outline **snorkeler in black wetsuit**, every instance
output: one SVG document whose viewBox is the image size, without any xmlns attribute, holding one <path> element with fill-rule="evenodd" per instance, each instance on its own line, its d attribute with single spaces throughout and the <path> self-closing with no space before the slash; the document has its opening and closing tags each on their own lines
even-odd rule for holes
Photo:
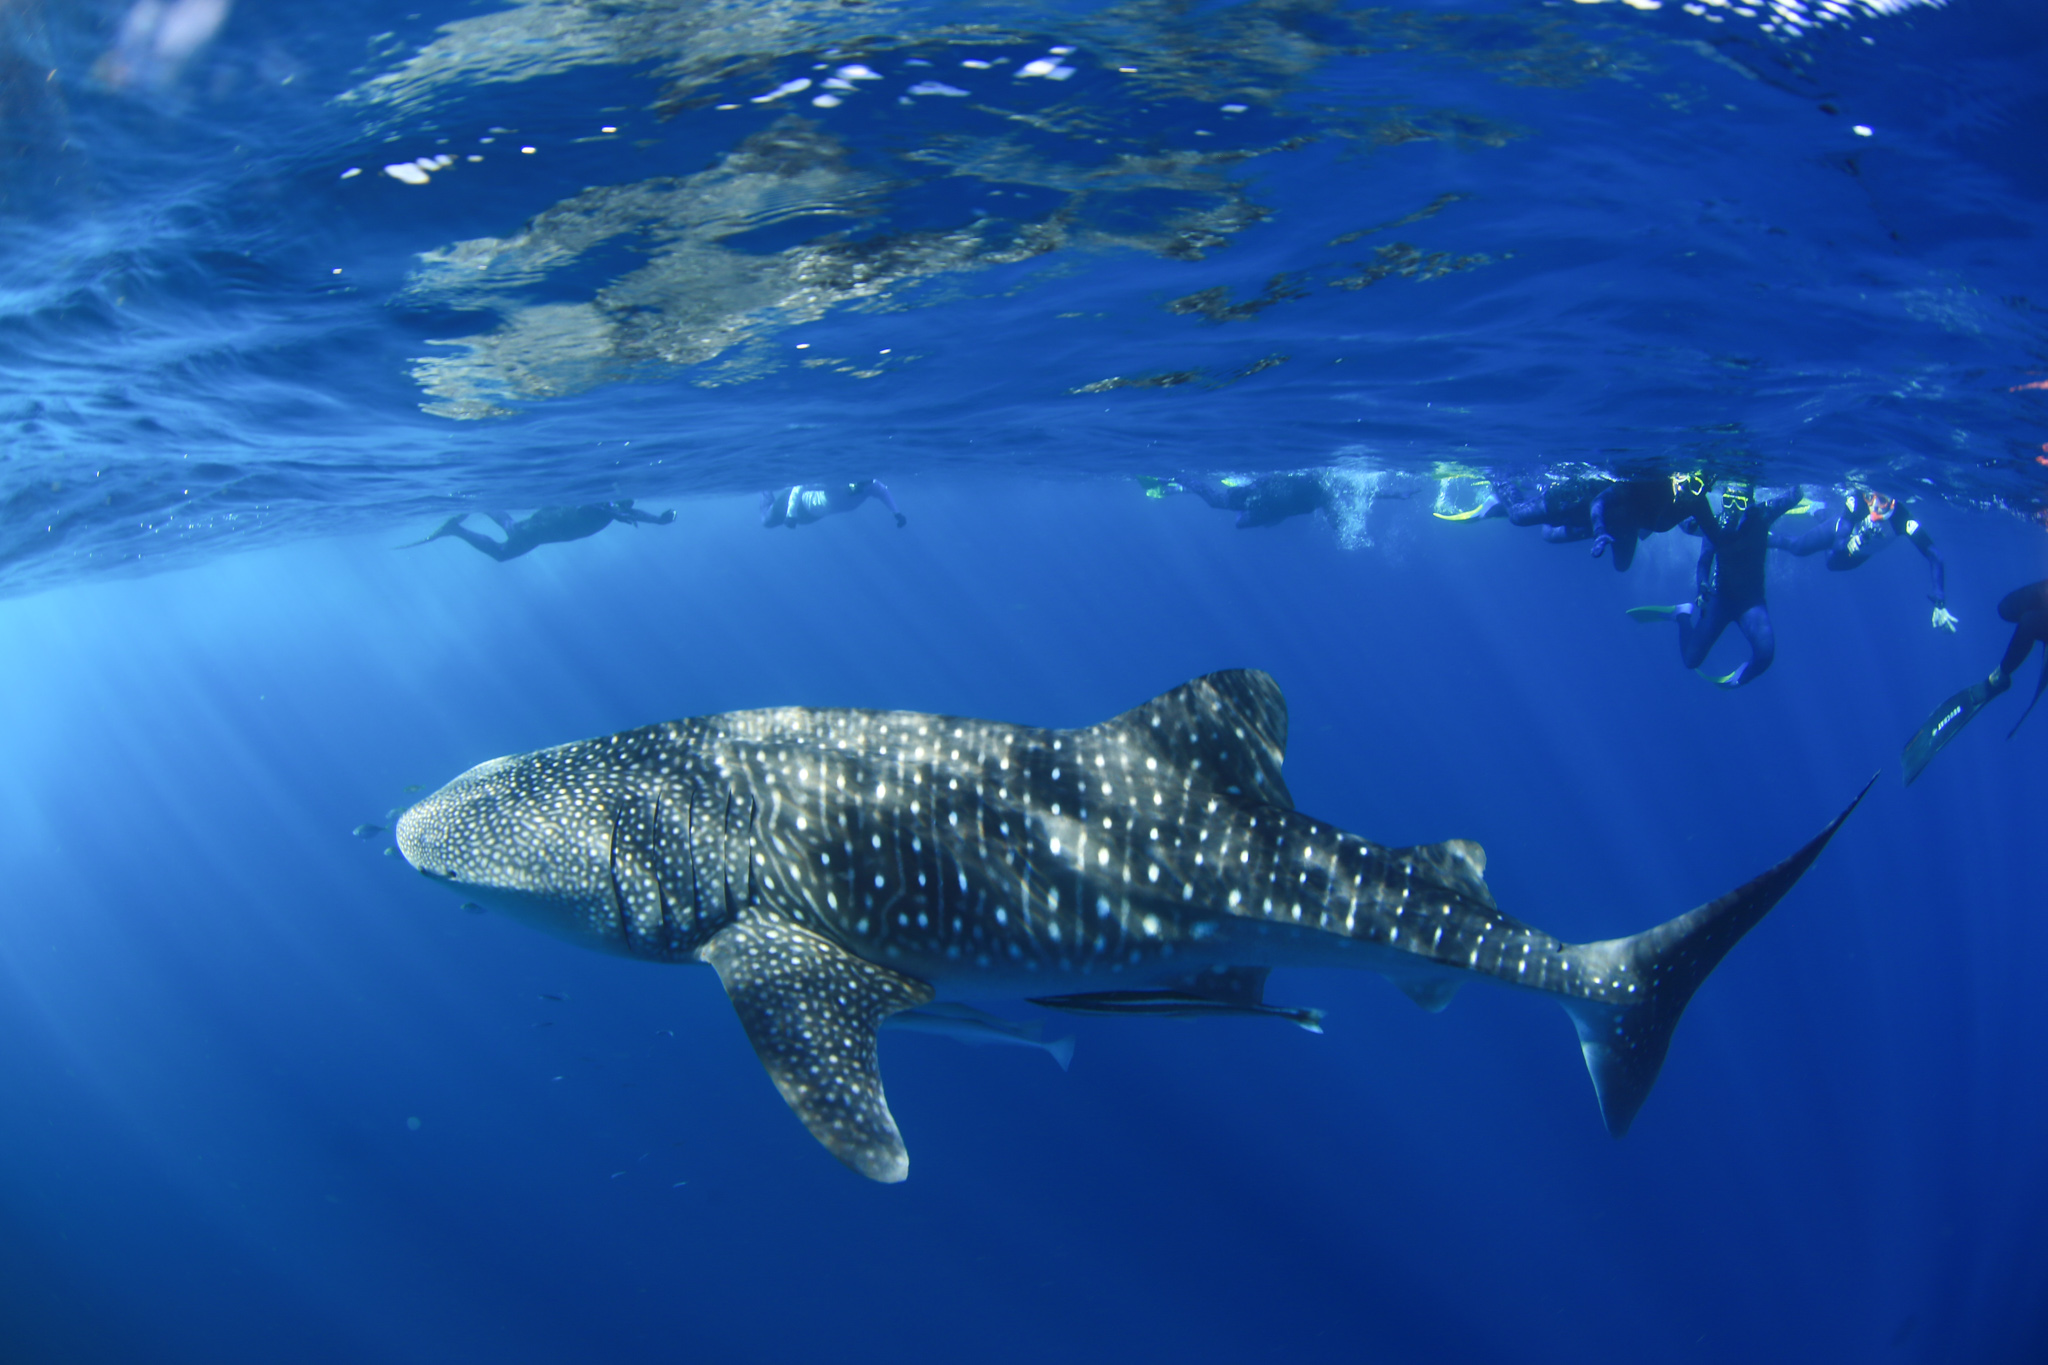
<svg viewBox="0 0 2048 1365">
<path fill-rule="evenodd" d="M 1905 783 L 1910 786 L 1936 754 L 1962 730 L 1990 700 L 2010 688 L 2012 677 L 2038 643 L 2048 649 L 2048 579 L 2018 588 L 2006 595 L 1998 605 L 1998 617 L 2015 625 L 2014 632 L 1998 665 L 1984 680 L 1974 684 L 1941 703 L 1907 745 L 1903 757 Z M 2048 686 L 2048 661 L 2044 661 L 2032 699 L 2008 734 L 2008 740 L 2014 736 Z"/>
<path fill-rule="evenodd" d="M 1598 558 L 1612 547 L 1616 572 L 1625 572 L 1631 566 L 1638 542 L 1652 534 L 1669 531 L 1690 519 L 1702 523 L 1714 517 L 1706 493 L 1712 482 L 1700 474 L 1625 480 L 1605 487 L 1590 504 L 1590 524 L 1593 535 L 1592 556 Z"/>
<path fill-rule="evenodd" d="M 487 513 L 504 531 L 505 540 L 497 541 L 461 525 L 468 513 L 453 516 L 415 546 L 446 537 L 456 537 L 501 563 L 524 555 L 543 544 L 568 542 L 592 536 L 615 522 L 627 524 L 670 524 L 676 515 L 672 509 L 657 516 L 634 509 L 631 498 L 611 503 L 570 506 L 545 506 L 516 521 L 500 511 Z"/>
<path fill-rule="evenodd" d="M 1687 669 L 1697 669 L 1730 623 L 1738 627 L 1751 645 L 1751 658 L 1715 682 L 1725 689 L 1752 683 L 1769 668 L 1774 658 L 1775 640 L 1766 602 L 1765 573 L 1771 526 L 1802 499 L 1796 486 L 1787 497 L 1768 499 L 1755 496 L 1746 485 L 1735 484 L 1723 494 L 1722 515 L 1695 519 L 1704 540 L 1698 565 L 1696 601 L 1674 607 L 1641 607 L 1629 609 L 1630 617 L 1639 621 L 1678 620 L 1682 661 Z"/>
<path fill-rule="evenodd" d="M 1196 495 L 1212 508 L 1238 512 L 1237 529 L 1274 525 L 1296 516 L 1307 515 L 1329 506 L 1331 493 L 1321 471 L 1307 470 L 1264 474 L 1253 477 L 1185 478 L 1175 480 L 1173 486 Z"/>
<path fill-rule="evenodd" d="M 1912 543 L 1929 564 L 1932 584 L 1932 626 L 1954 632 L 1957 619 L 1946 607 L 1944 564 L 1926 531 L 1903 504 L 1874 493 L 1859 500 L 1854 492 L 1847 493 L 1841 510 L 1831 521 L 1816 515 L 1800 531 L 1772 533 L 1771 547 L 1801 557 L 1825 551 L 1827 568 L 1834 571 L 1853 570 L 1902 537 Z"/>
<path fill-rule="evenodd" d="M 1580 475 L 1554 479 L 1491 478 L 1493 492 L 1475 515 L 1481 519 L 1501 517 L 1518 527 L 1539 526 L 1544 539 L 1550 543 L 1567 543 L 1591 538 L 1595 534 L 1592 517 L 1595 500 L 1613 484 L 1605 478 Z"/>
<path fill-rule="evenodd" d="M 796 485 L 762 495 L 762 527 L 784 526 L 793 529 L 799 525 L 814 523 L 829 515 L 852 511 L 871 497 L 878 498 L 891 513 L 898 528 L 907 525 L 907 518 L 897 507 L 887 487 L 879 480 L 870 479 L 852 483 L 815 486 Z"/>
</svg>

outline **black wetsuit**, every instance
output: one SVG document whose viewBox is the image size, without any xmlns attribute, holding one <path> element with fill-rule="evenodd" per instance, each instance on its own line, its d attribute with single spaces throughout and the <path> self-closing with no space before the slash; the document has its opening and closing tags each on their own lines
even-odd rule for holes
<svg viewBox="0 0 2048 1365">
<path fill-rule="evenodd" d="M 1625 572 L 1632 564 L 1638 542 L 1652 534 L 1670 531 L 1689 519 L 1703 522 L 1712 519 L 1711 505 L 1703 493 L 1664 478 L 1633 479 L 1609 485 L 1594 498 L 1590 507 L 1590 525 L 1593 538 L 1592 554 L 1598 558 L 1611 546 L 1615 570 Z"/>
<path fill-rule="evenodd" d="M 1497 502 L 1486 511 L 1485 517 L 1503 516 L 1515 527 L 1540 526 L 1544 540 L 1554 544 L 1584 540 L 1594 536 L 1593 507 L 1596 499 L 1613 485 L 1605 479 L 1569 478 L 1543 484 L 1513 480 L 1493 482 Z"/>
<path fill-rule="evenodd" d="M 1988 681 L 1994 695 L 2009 688 L 2013 674 L 2025 661 L 2035 644 L 2041 644 L 2048 650 L 2048 579 L 2013 590 L 2001 600 L 1997 610 L 2001 619 L 2014 624 L 2015 630 L 1996 670 Z M 2037 698 L 2043 687 L 2048 687 L 2048 663 L 2044 663 L 2041 682 L 2037 687 Z"/>
<path fill-rule="evenodd" d="M 1213 508 L 1239 512 L 1236 525 L 1239 529 L 1273 525 L 1292 517 L 1310 514 L 1330 505 L 1329 487 L 1319 471 L 1295 471 L 1261 475 L 1238 483 L 1206 478 L 1176 479 L 1182 489 L 1196 495 Z"/>
<path fill-rule="evenodd" d="M 1890 515 L 1881 519 L 1866 515 L 1853 493 L 1832 521 L 1814 515 L 1800 531 L 1773 533 L 1770 546 L 1800 557 L 1827 552 L 1826 567 L 1834 571 L 1846 571 L 1858 567 L 1900 538 L 1911 542 L 1930 566 L 1932 591 L 1929 598 L 1938 606 L 1945 606 L 1945 567 L 1928 534 L 1911 515 L 1903 502 L 1895 504 Z"/>
<path fill-rule="evenodd" d="M 783 526 L 793 529 L 799 525 L 815 523 L 826 516 L 852 511 L 871 497 L 878 498 L 888 510 L 899 528 L 907 525 L 907 518 L 897 507 L 888 488 L 879 480 L 870 479 L 852 483 L 817 486 L 796 485 L 762 495 L 762 524 L 764 528 Z"/>
<path fill-rule="evenodd" d="M 466 513 L 449 519 L 426 540 L 454 536 L 501 563 L 524 555 L 543 544 L 566 542 L 590 537 L 614 523 L 669 524 L 676 514 L 671 510 L 656 516 L 635 509 L 630 499 L 613 503 L 569 506 L 545 506 L 516 521 L 504 513 L 494 512 L 488 514 L 502 529 L 506 538 L 499 542 L 461 525 Z"/>
<path fill-rule="evenodd" d="M 1678 611 L 1682 662 L 1689 670 L 1698 668 L 1728 625 L 1737 625 L 1751 646 L 1751 657 L 1720 682 L 1729 687 L 1747 685 L 1766 671 L 1774 660 L 1775 640 L 1766 602 L 1766 566 L 1771 526 L 1801 500 L 1797 487 L 1787 497 L 1775 502 L 1754 496 L 1742 509 L 1695 520 L 1704 540 L 1697 570 L 1698 598 Z"/>
<path fill-rule="evenodd" d="M 2009 592 L 1997 606 L 2000 618 L 2014 624 L 2015 629 L 1998 665 L 1987 678 L 1966 688 L 1941 703 L 1908 742 L 1903 757 L 1905 782 L 1912 784 L 1940 750 L 1947 746 L 1991 700 L 2010 688 L 2013 676 L 2038 643 L 2048 648 L 2048 579 Z M 2034 695 L 2007 736 L 2014 736 L 2048 686 L 2048 662 L 2043 662 Z"/>
</svg>

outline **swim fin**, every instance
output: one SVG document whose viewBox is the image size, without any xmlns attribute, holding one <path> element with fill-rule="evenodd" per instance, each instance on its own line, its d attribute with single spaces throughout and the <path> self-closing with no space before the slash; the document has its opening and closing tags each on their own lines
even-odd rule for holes
<svg viewBox="0 0 2048 1365">
<path fill-rule="evenodd" d="M 452 516 L 443 522 L 437 529 L 421 540 L 404 544 L 394 548 L 413 548 L 453 534 L 456 527 L 462 523 L 468 514 L 464 513 Z"/>
<path fill-rule="evenodd" d="M 1628 608 L 1625 614 L 1632 620 L 1643 623 L 1673 620 L 1678 616 L 1678 608 L 1674 606 L 1665 606 L 1647 605 Z"/>
<path fill-rule="evenodd" d="M 1482 504 L 1456 513 L 1432 512 L 1433 516 L 1439 519 L 1455 522 L 1465 521 L 1481 517 L 1486 507 Z"/>
<path fill-rule="evenodd" d="M 1909 740 L 1902 758 L 1905 785 L 1911 785 L 1931 761 L 1975 716 L 1998 692 L 1994 692 L 1987 680 L 1980 680 L 1952 696 L 1935 709 L 1921 729 Z"/>
</svg>

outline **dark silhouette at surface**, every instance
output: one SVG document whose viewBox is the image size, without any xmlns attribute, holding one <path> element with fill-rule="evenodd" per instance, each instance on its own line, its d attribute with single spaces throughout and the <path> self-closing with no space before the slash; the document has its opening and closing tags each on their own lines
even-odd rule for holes
<svg viewBox="0 0 2048 1365">
<path fill-rule="evenodd" d="M 1592 538 L 1594 501 L 1613 484 L 1605 478 L 1577 475 L 1554 479 L 1493 479 L 1493 494 L 1478 514 L 1481 518 L 1501 517 L 1517 527 L 1540 527 L 1543 538 L 1549 543 L 1568 543 Z"/>
<path fill-rule="evenodd" d="M 852 511 L 871 497 L 878 499 L 891 513 L 899 529 L 907 525 L 907 518 L 897 507 L 887 487 L 879 480 L 870 479 L 852 483 L 815 486 L 796 485 L 762 495 L 762 525 L 767 528 L 782 526 L 791 528 L 816 522 L 827 516 Z"/>
<path fill-rule="evenodd" d="M 1625 572 L 1631 567 L 1638 543 L 1653 534 L 1670 531 L 1689 519 L 1700 522 L 1713 519 L 1712 507 L 1706 496 L 1707 481 L 1697 476 L 1662 476 L 1654 478 L 1626 480 L 1609 485 L 1594 497 L 1589 508 L 1589 522 L 1593 538 L 1592 553 L 1596 559 L 1611 548 L 1616 572 Z"/>
<path fill-rule="evenodd" d="M 1239 513 L 1235 525 L 1240 529 L 1273 525 L 1296 516 L 1307 515 L 1326 508 L 1330 502 L 1330 488 L 1320 472 L 1311 470 L 1265 474 L 1249 478 L 1192 478 L 1175 480 L 1178 487 L 1201 498 L 1210 507 Z"/>
<path fill-rule="evenodd" d="M 1938 752 L 1953 740 L 1990 700 L 2010 689 L 2012 677 L 2038 643 L 2048 649 L 2048 579 L 2015 589 L 2004 597 L 1997 607 L 1999 618 L 2014 624 L 2014 631 L 1998 664 L 1987 677 L 1942 702 L 1908 743 L 1903 758 L 1905 782 L 1910 785 Z M 2048 686 L 2048 663 L 2044 661 L 2032 699 L 2006 737 L 2012 739 Z"/>
<path fill-rule="evenodd" d="M 1751 658 L 1715 682 L 1729 689 L 1753 682 L 1771 667 L 1775 653 L 1775 638 L 1766 602 L 1765 572 L 1771 527 L 1802 499 L 1796 486 L 1787 496 L 1766 499 L 1737 484 L 1724 493 L 1721 515 L 1695 519 L 1703 539 L 1696 575 L 1697 600 L 1673 607 L 1637 607 L 1627 613 L 1638 621 L 1675 619 L 1679 626 L 1682 663 L 1689 669 L 1697 669 L 1728 625 L 1737 625 L 1751 646 Z"/>
<path fill-rule="evenodd" d="M 1858 567 L 1901 538 L 1913 544 L 1929 565 L 1931 577 L 1932 625 L 1954 631 L 1956 619 L 1946 608 L 1944 563 L 1934 548 L 1931 538 L 1905 505 L 1873 493 L 1859 499 L 1854 492 L 1847 493 L 1839 511 L 1831 518 L 1813 516 L 1805 526 L 1793 532 L 1773 532 L 1770 546 L 1800 557 L 1825 552 L 1827 569 L 1844 572 Z"/>
<path fill-rule="evenodd" d="M 447 537 L 457 537 L 500 563 L 517 558 L 544 544 L 568 542 L 593 536 L 615 522 L 630 524 L 670 524 L 676 515 L 671 509 L 657 516 L 634 509 L 631 499 L 605 504 L 542 507 L 518 521 L 499 511 L 486 514 L 505 532 L 501 542 L 463 526 L 467 512 L 450 518 L 417 545 Z"/>
</svg>

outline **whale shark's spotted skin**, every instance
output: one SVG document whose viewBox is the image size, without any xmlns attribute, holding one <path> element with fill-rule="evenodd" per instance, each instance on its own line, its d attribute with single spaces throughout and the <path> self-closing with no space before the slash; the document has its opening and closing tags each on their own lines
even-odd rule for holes
<svg viewBox="0 0 2048 1365">
<path fill-rule="evenodd" d="M 1277 686 L 1261 672 L 1211 674 L 1097 727 L 1063 732 L 912 713 L 780 708 L 674 722 L 480 765 L 408 811 L 397 827 L 401 851 L 420 871 L 590 946 L 663 961 L 707 961 L 718 971 L 778 1089 L 834 1154 L 875 1179 L 903 1179 L 908 1159 L 881 1091 L 874 1034 L 884 1016 L 953 993 L 1184 987 L 1208 972 L 1256 972 L 1282 965 L 1356 965 L 1385 973 L 1427 1007 L 1440 1008 L 1464 979 L 1477 974 L 1558 997 L 1575 1019 L 1611 1129 L 1623 1131 L 1653 1082 L 1678 1011 L 1712 966 L 1805 870 L 1841 821 L 1782 865 L 1731 895 L 1640 936 L 1603 943 L 1568 945 L 1501 913 L 1483 882 L 1484 852 L 1468 841 L 1390 850 L 1296 812 L 1281 776 L 1287 714 Z"/>
</svg>

